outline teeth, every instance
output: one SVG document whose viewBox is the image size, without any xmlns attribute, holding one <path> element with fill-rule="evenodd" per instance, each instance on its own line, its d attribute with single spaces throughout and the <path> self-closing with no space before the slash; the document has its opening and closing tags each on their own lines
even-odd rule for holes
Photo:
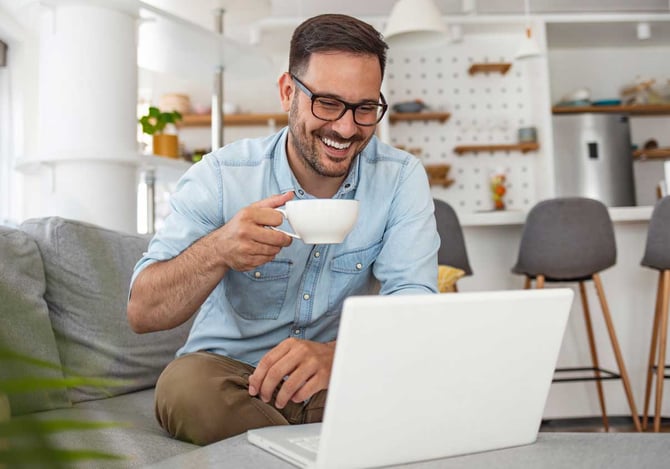
<svg viewBox="0 0 670 469">
<path fill-rule="evenodd" d="M 351 144 L 351 142 L 339 143 L 333 140 L 326 138 L 322 138 L 322 141 L 327 145 L 336 149 L 342 150 L 345 149 L 349 148 Z"/>
</svg>

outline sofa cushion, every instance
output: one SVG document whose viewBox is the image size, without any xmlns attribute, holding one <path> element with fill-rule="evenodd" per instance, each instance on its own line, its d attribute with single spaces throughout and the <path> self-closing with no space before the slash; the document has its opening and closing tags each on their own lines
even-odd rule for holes
<svg viewBox="0 0 670 469">
<path fill-rule="evenodd" d="M 130 329 L 126 315 L 129 284 L 134 266 L 148 246 L 149 236 L 128 234 L 102 228 L 86 223 L 54 217 L 28 220 L 20 226 L 35 239 L 41 251 L 46 273 L 46 298 L 57 344 L 66 375 L 110 377 L 126 380 L 125 384 L 111 388 L 79 386 L 68 389 L 70 399 L 75 402 L 117 395 L 154 386 L 161 371 L 174 357 L 175 352 L 185 341 L 189 331 L 190 322 L 169 331 L 137 335 Z"/>
<path fill-rule="evenodd" d="M 13 381 L 37 378 L 63 380 L 58 351 L 44 296 L 46 286 L 42 260 L 37 244 L 27 235 L 19 230 L 0 226 L 0 347 L 24 357 L 48 362 L 56 366 L 52 368 L 37 367 L 14 359 L 0 357 L 0 381 Z M 67 407 L 71 405 L 64 385 L 54 385 L 52 389 L 39 391 L 34 388 L 31 392 L 9 393 L 12 414 L 17 415 L 37 411 Z"/>
<path fill-rule="evenodd" d="M 122 461 L 93 459 L 72 464 L 77 469 L 121 469 L 142 468 L 149 464 L 156 463 L 170 457 L 197 449 L 198 446 L 172 438 L 159 425 L 154 414 L 154 399 L 153 390 L 144 390 L 135 393 L 131 393 L 106 399 L 82 402 L 69 409 L 54 410 L 21 417 L 19 421 L 36 420 L 42 422 L 58 420 L 73 420 L 83 422 L 108 423 L 118 424 L 108 428 L 90 429 L 57 432 L 50 437 L 50 443 L 61 449 L 84 449 L 122 456 Z"/>
</svg>

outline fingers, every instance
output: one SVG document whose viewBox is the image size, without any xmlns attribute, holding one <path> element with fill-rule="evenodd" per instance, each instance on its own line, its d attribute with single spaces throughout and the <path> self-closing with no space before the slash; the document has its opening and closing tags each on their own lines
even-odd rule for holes
<svg viewBox="0 0 670 469">
<path fill-rule="evenodd" d="M 317 364 L 315 361 L 310 364 L 305 364 L 294 371 L 283 383 L 275 399 L 275 407 L 281 409 L 290 401 L 297 403 L 307 400 L 318 391 L 327 387 L 327 381 L 324 383 Z"/>
<path fill-rule="evenodd" d="M 283 206 L 289 200 L 293 199 L 294 195 L 294 191 L 288 191 L 288 192 L 271 196 L 265 199 L 263 199 L 251 205 L 252 207 L 267 208 L 275 208 Z"/>
<path fill-rule="evenodd" d="M 270 402 L 277 387 L 282 384 L 276 395 L 274 405 L 281 410 L 289 401 L 300 402 L 308 399 L 317 392 L 328 387 L 334 351 L 333 345 L 289 338 L 285 340 L 265 355 L 254 372 L 249 379 L 249 393 L 253 396 L 257 396 L 265 402 Z"/>
<path fill-rule="evenodd" d="M 222 261 L 227 267 L 237 271 L 247 271 L 273 260 L 281 249 L 291 244 L 292 238 L 283 233 L 268 229 L 267 226 L 279 226 L 283 221 L 283 215 L 273 208 L 281 206 L 294 197 L 294 193 L 291 191 L 286 193 L 269 197 L 243 208 L 230 220 L 217 231 L 218 244 Z"/>
<path fill-rule="evenodd" d="M 282 372 L 279 367 L 274 366 L 290 351 L 290 345 L 287 341 L 283 341 L 267 353 L 260 361 L 254 372 L 249 379 L 249 393 L 253 396 L 258 395 L 265 402 L 269 402 L 273 392 L 279 383 L 291 370 L 286 372 Z M 281 368 L 287 367 L 285 362 Z"/>
</svg>

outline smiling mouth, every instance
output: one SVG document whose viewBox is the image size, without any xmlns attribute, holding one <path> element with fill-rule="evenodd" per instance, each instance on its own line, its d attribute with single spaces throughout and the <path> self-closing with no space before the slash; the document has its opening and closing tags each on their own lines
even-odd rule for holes
<svg viewBox="0 0 670 469">
<path fill-rule="evenodd" d="M 336 150 L 345 150 L 349 148 L 351 146 L 352 142 L 345 142 L 341 143 L 325 137 L 321 138 L 321 140 L 325 145 Z"/>
</svg>

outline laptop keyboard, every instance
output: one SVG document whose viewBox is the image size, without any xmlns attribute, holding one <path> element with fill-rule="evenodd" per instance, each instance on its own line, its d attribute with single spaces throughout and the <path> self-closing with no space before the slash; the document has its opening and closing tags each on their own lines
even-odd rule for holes
<svg viewBox="0 0 670 469">
<path fill-rule="evenodd" d="M 289 441 L 294 444 L 306 450 L 316 453 L 318 450 L 320 435 L 315 435 L 311 436 L 294 438 L 290 438 Z"/>
</svg>

